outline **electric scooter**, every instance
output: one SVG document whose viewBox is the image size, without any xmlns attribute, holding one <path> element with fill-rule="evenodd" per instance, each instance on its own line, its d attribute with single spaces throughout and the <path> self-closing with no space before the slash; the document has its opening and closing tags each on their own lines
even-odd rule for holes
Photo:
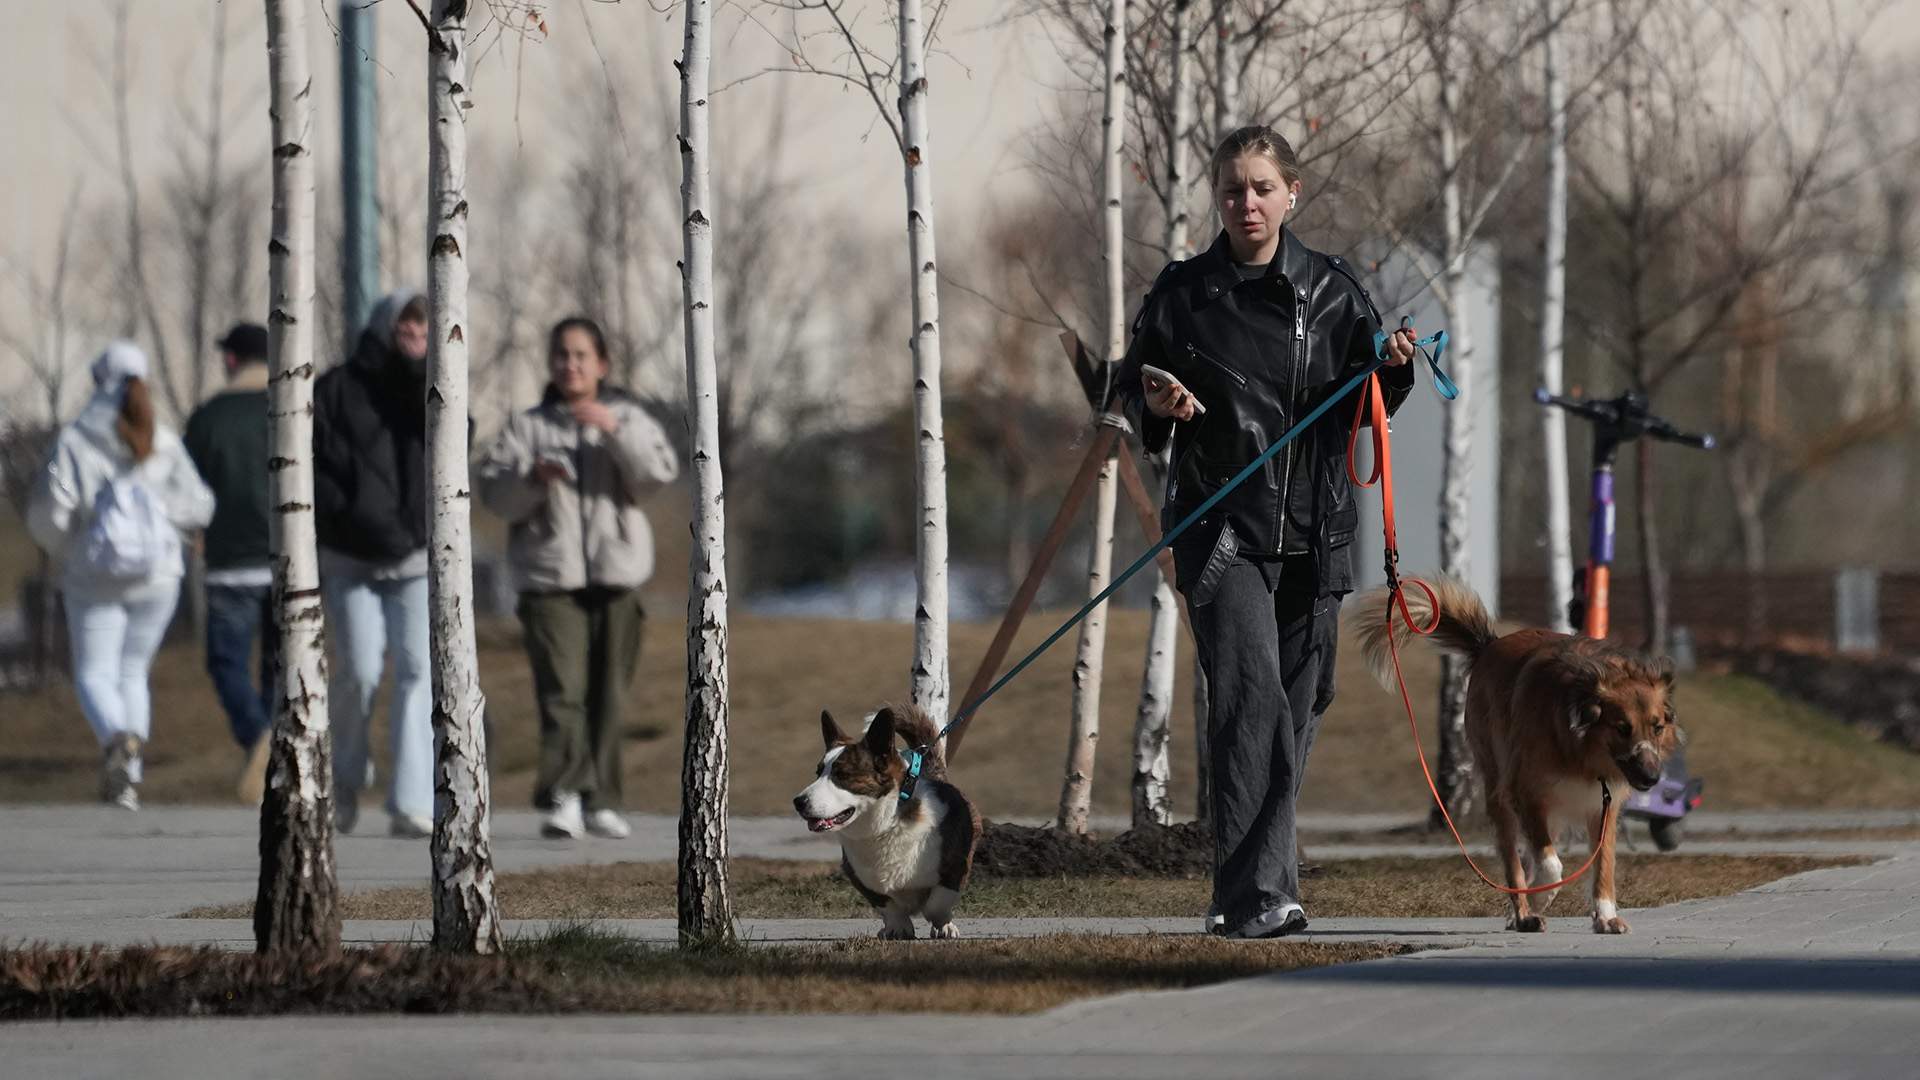
<svg viewBox="0 0 1920 1080">
<path fill-rule="evenodd" d="M 1610 577 L 1615 538 L 1614 463 L 1619 446 L 1646 436 L 1706 450 L 1716 445 L 1712 435 L 1682 432 L 1665 420 L 1649 413 L 1645 397 L 1630 391 L 1610 400 L 1562 397 L 1537 388 L 1533 398 L 1542 405 L 1556 406 L 1593 424 L 1592 474 L 1588 563 L 1575 574 L 1573 599 L 1569 607 L 1569 620 L 1590 638 L 1605 639 L 1609 629 Z M 1658 783 L 1647 792 L 1633 792 L 1623 801 L 1621 815 L 1645 820 L 1657 848 L 1663 852 L 1675 850 L 1682 840 L 1684 816 L 1701 803 L 1704 780 L 1689 775 L 1682 750 L 1668 760 Z"/>
</svg>

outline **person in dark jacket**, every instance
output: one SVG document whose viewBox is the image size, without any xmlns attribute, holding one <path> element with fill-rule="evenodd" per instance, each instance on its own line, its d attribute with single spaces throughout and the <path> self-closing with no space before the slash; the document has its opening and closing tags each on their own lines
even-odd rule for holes
<svg viewBox="0 0 1920 1080">
<path fill-rule="evenodd" d="M 1358 518 L 1345 463 L 1351 409 L 1335 407 L 1173 543 L 1177 586 L 1184 595 L 1210 694 L 1209 732 L 1215 845 L 1214 890 L 1207 931 L 1237 937 L 1274 937 L 1305 927 L 1298 880 L 1295 808 L 1310 746 L 1332 696 L 1340 598 L 1352 589 L 1350 549 Z M 1208 173 L 1223 230 L 1208 251 L 1162 270 L 1140 312 L 1115 386 L 1152 454 L 1174 446 L 1163 520 L 1168 528 L 1188 515 L 1372 358 L 1379 316 L 1347 263 L 1307 248 L 1283 223 L 1302 189 L 1300 169 L 1290 144 L 1268 128 L 1255 126 L 1231 132 L 1213 154 Z M 1390 411 L 1412 388 L 1412 331 L 1392 335 L 1382 379 Z M 1142 376 L 1149 366 L 1173 377 Z"/>
<path fill-rule="evenodd" d="M 376 304 L 349 360 L 320 377 L 315 388 L 314 487 L 323 599 L 335 651 L 330 696 L 337 827 L 345 833 L 357 823 L 358 793 L 368 777 L 368 737 L 374 702 L 389 652 L 395 667 L 389 722 L 392 757 L 387 804 L 392 835 L 419 838 L 431 835 L 433 800 L 429 645 L 425 375 L 427 317 L 425 296 L 414 289 L 391 293 Z"/>
<path fill-rule="evenodd" d="M 228 378 L 225 387 L 191 414 L 183 440 L 200 474 L 216 496 L 216 510 L 204 536 L 207 619 L 205 630 L 206 666 L 237 743 L 245 754 L 236 789 L 241 801 L 256 805 L 263 794 L 270 721 L 268 690 L 274 638 L 271 606 L 272 576 L 270 564 L 267 369 L 268 333 L 262 325 L 238 323 L 218 343 Z M 257 684 L 250 663 L 256 639 L 261 641 Z"/>
</svg>

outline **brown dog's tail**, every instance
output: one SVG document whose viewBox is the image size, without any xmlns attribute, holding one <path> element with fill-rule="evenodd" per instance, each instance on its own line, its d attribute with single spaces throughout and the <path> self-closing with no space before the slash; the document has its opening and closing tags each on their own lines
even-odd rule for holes
<svg viewBox="0 0 1920 1080">
<path fill-rule="evenodd" d="M 1439 619 L 1433 633 L 1426 638 L 1439 650 L 1462 657 L 1470 664 L 1495 637 L 1491 617 L 1481 599 L 1465 584 L 1453 578 L 1435 578 L 1427 581 L 1438 603 Z M 1383 586 L 1363 593 L 1354 603 L 1348 620 L 1355 625 L 1368 667 L 1384 687 L 1393 687 L 1393 672 L 1389 652 L 1389 633 L 1395 646 L 1403 648 L 1414 635 L 1392 603 L 1390 591 Z M 1411 583 L 1403 589 L 1409 613 L 1416 624 L 1424 627 L 1435 619 L 1426 591 Z"/>
<path fill-rule="evenodd" d="M 888 705 L 882 709 L 882 713 L 890 713 L 896 735 L 905 741 L 907 747 L 930 747 L 922 767 L 922 777 L 947 781 L 947 773 L 944 742 L 938 739 L 939 727 L 928 714 L 919 708 Z"/>
</svg>

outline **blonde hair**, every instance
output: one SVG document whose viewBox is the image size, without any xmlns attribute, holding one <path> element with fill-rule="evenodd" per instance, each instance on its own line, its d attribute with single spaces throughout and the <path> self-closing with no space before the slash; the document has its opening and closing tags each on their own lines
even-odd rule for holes
<svg viewBox="0 0 1920 1080">
<path fill-rule="evenodd" d="M 1297 155 L 1287 140 L 1265 125 L 1252 125 L 1239 128 L 1229 133 L 1214 150 L 1209 165 L 1209 184 L 1218 186 L 1220 169 L 1227 163 L 1244 155 L 1260 155 L 1272 161 L 1289 187 L 1301 180 L 1301 173 Z"/>
<path fill-rule="evenodd" d="M 122 398 L 115 425 L 116 432 L 126 444 L 136 462 L 145 461 L 151 454 L 154 446 L 156 418 L 150 390 L 145 380 L 138 377 L 128 377 L 123 384 Z"/>
</svg>

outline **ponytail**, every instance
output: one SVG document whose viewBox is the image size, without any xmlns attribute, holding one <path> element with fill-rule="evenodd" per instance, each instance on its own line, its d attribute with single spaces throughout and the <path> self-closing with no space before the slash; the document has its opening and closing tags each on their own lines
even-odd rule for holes
<svg viewBox="0 0 1920 1080">
<path fill-rule="evenodd" d="M 122 399 L 115 426 L 116 432 L 128 447 L 136 463 L 144 461 L 152 454 L 155 436 L 155 413 L 150 391 L 145 380 L 138 377 L 128 377 L 123 384 Z"/>
</svg>

